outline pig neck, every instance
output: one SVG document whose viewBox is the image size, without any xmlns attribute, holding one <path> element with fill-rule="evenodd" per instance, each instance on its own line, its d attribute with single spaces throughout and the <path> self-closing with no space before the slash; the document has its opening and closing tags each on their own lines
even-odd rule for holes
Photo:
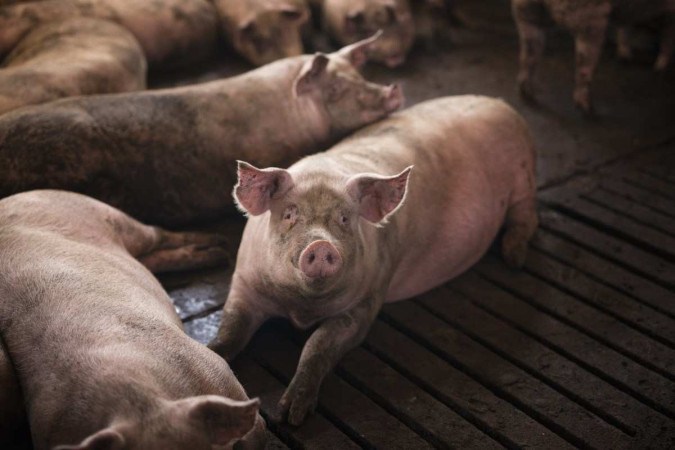
<svg viewBox="0 0 675 450">
<path fill-rule="evenodd" d="M 318 150 L 331 141 L 332 135 L 329 115 L 316 94 L 296 96 L 294 92 L 294 83 L 304 65 L 312 56 L 303 55 L 298 57 L 289 58 L 272 63 L 250 72 L 230 79 L 205 83 L 201 88 L 208 94 L 225 93 L 235 102 L 246 106 L 236 108 L 235 115 L 242 116 L 241 110 L 247 111 L 253 108 L 256 113 L 255 117 L 223 117 L 222 120 L 228 121 L 244 119 L 248 122 L 254 121 L 254 127 L 246 127 L 245 138 L 249 144 L 264 148 L 272 146 L 277 158 L 279 151 L 278 145 L 282 141 L 289 162 L 309 152 Z M 189 86 L 175 92 L 181 92 L 188 97 L 194 88 Z M 265 114 L 256 114 L 264 110 Z M 210 117 L 205 120 L 215 120 Z"/>
</svg>

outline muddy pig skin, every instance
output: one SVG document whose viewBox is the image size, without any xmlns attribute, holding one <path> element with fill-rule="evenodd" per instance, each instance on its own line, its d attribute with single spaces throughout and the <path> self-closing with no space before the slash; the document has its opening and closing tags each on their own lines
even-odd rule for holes
<svg viewBox="0 0 675 450">
<path fill-rule="evenodd" d="M 259 66 L 284 58 L 303 54 L 302 29 L 310 18 L 310 10 L 305 0 L 214 0 L 214 4 L 220 16 L 226 38 L 235 50 L 253 64 Z"/>
<path fill-rule="evenodd" d="M 206 57 L 214 52 L 217 45 L 218 31 L 218 18 L 214 7 L 206 0 L 169 0 L 151 1 L 129 0 L 43 0 L 41 1 L 5 6 L 0 6 L 0 58 L 10 52 L 28 32 L 41 24 L 79 17 L 99 18 L 116 22 L 131 32 L 136 38 L 142 47 L 150 67 L 183 65 Z"/>
<path fill-rule="evenodd" d="M 512 0 L 512 13 L 518 29 L 520 40 L 520 67 L 518 75 L 518 83 L 521 94 L 528 99 L 534 99 L 533 78 L 544 51 L 546 27 L 552 22 L 568 29 L 574 38 L 576 63 L 575 75 L 574 102 L 583 112 L 591 112 L 593 108 L 591 96 L 591 85 L 604 43 L 609 22 L 612 18 L 621 26 L 618 37 L 619 55 L 626 58 L 630 56 L 630 48 L 626 40 L 626 26 L 633 24 L 654 24 L 661 29 L 662 36 L 660 50 L 654 67 L 658 70 L 665 70 L 675 49 L 675 0 Z"/>
<path fill-rule="evenodd" d="M 370 57 L 373 61 L 382 63 L 389 67 L 395 67 L 404 63 L 405 59 L 415 40 L 415 25 L 408 0 L 323 0 L 322 26 L 332 39 L 343 45 L 355 42 L 368 36 L 381 29 L 384 33 L 377 45 L 373 47 Z"/>
<path fill-rule="evenodd" d="M 326 152 L 304 158 L 287 170 L 272 168 L 262 170 L 241 161 L 235 195 L 239 205 L 249 216 L 238 254 L 237 263 L 219 332 L 209 346 L 231 361 L 265 320 L 277 316 L 286 317 L 296 326 L 304 329 L 318 325 L 303 349 L 297 372 L 278 405 L 290 424 L 299 424 L 315 406 L 321 382 L 344 354 L 362 341 L 383 303 L 407 299 L 438 286 L 465 271 L 483 255 L 503 224 L 506 229 L 502 243 L 502 255 L 511 266 L 523 265 L 529 240 L 537 227 L 535 171 L 535 153 L 526 124 L 520 116 L 500 100 L 474 96 L 445 97 L 417 105 L 355 133 Z"/>
<path fill-rule="evenodd" d="M 362 78 L 355 67 L 363 63 L 371 40 L 356 44 L 331 55 L 318 54 L 285 59 L 237 77 L 203 84 L 164 90 L 74 98 L 12 111 L 0 117 L 0 197 L 32 189 L 49 188 L 73 190 L 98 198 L 146 222 L 167 225 L 179 225 L 194 221 L 212 219 L 232 210 L 232 198 L 222 192 L 230 192 L 236 181 L 236 159 L 243 158 L 260 165 L 287 165 L 308 154 L 324 149 L 347 133 L 388 115 L 402 105 L 403 97 L 398 87 L 370 83 Z"/>
<path fill-rule="evenodd" d="M 230 448 L 238 440 L 244 448 L 262 448 L 265 440 L 265 423 L 258 413 L 258 400 L 250 400 L 225 361 L 210 350 L 187 336 L 166 292 L 151 272 L 203 267 L 223 262 L 227 255 L 218 236 L 195 233 L 174 233 L 142 224 L 108 205 L 78 194 L 61 191 L 31 191 L 0 200 L 0 329 L 5 351 L 0 360 L 8 358 L 12 362 L 25 402 L 34 446 L 37 450 L 132 449 L 145 450 Z"/>
<path fill-rule="evenodd" d="M 125 29 L 114 23 L 97 19 L 77 18 L 59 22 L 40 25 L 26 35 L 5 59 L 0 69 L 0 114 L 24 105 L 44 103 L 65 97 L 141 90 L 145 88 L 147 66 L 143 52 L 134 36 Z"/>
</svg>

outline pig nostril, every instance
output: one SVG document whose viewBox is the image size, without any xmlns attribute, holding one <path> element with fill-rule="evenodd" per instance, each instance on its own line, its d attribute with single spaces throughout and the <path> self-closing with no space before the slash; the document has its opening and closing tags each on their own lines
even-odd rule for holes
<svg viewBox="0 0 675 450">
<path fill-rule="evenodd" d="M 332 254 L 328 254 L 326 258 L 327 262 L 332 265 L 333 263 L 333 256 Z"/>
<path fill-rule="evenodd" d="M 311 264 L 315 261 L 315 257 L 316 258 L 314 253 L 311 253 L 308 258 L 309 265 L 310 264 Z"/>
</svg>

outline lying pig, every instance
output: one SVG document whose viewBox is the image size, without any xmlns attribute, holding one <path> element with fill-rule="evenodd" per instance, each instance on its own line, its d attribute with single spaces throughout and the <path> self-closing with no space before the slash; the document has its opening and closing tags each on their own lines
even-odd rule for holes
<svg viewBox="0 0 675 450">
<path fill-rule="evenodd" d="M 32 191 L 0 200 L 0 331 L 8 354 L 13 364 L 25 400 L 34 447 L 39 450 L 162 449 L 188 450 L 230 448 L 239 439 L 244 447 L 262 447 L 265 439 L 264 420 L 257 414 L 258 400 L 250 400 L 224 360 L 186 335 L 167 294 L 148 269 L 158 271 L 195 267 L 223 260 L 224 253 L 217 239 L 209 235 L 170 232 L 141 224 L 117 210 L 88 197 L 62 191 Z"/>
<path fill-rule="evenodd" d="M 323 0 L 322 9 L 323 13 L 322 18 L 324 30 L 337 42 L 343 45 L 351 43 L 370 35 L 380 29 L 384 32 L 383 36 L 371 51 L 371 60 L 393 67 L 401 65 L 404 61 L 415 40 L 415 25 L 408 0 Z"/>
<path fill-rule="evenodd" d="M 77 18 L 40 25 L 26 35 L 7 57 L 0 69 L 0 114 L 25 105 L 49 102 L 62 97 L 141 90 L 146 87 L 146 62 L 142 50 L 133 35 L 117 24 L 99 19 Z"/>
<path fill-rule="evenodd" d="M 366 82 L 355 69 L 365 62 L 367 49 L 376 39 L 370 39 L 345 48 L 331 55 L 318 54 L 285 59 L 240 76 L 198 85 L 137 93 L 73 98 L 14 111 L 0 117 L 0 197 L 31 189 L 50 188 L 73 190 L 93 196 L 122 209 L 140 219 L 158 224 L 177 225 L 221 216 L 233 204 L 222 192 L 231 190 L 236 181 L 235 159 L 244 157 L 260 165 L 286 165 L 311 152 L 318 151 L 352 130 L 382 118 L 399 107 L 404 99 L 397 86 L 383 86 Z"/>
<path fill-rule="evenodd" d="M 123 0 L 43 0 L 39 1 L 0 7 L 0 58 L 12 50 L 25 35 L 40 24 L 78 17 L 89 17 L 110 20 L 118 23 L 130 31 L 138 40 L 151 67 L 156 65 L 171 66 L 183 64 L 203 58 L 213 52 L 217 44 L 218 30 L 218 22 L 215 10 L 208 0 L 163 0 L 155 1 Z"/>
<path fill-rule="evenodd" d="M 234 49 L 254 65 L 263 65 L 279 59 L 303 54 L 302 29 L 310 17 L 310 10 L 305 0 L 213 0 L 221 20 L 225 36 Z"/>
<path fill-rule="evenodd" d="M 412 13 L 414 18 L 416 38 L 423 43 L 429 48 L 435 48 L 437 43 L 450 40 L 450 36 L 449 31 L 450 25 L 457 26 L 463 25 L 464 21 L 458 14 L 455 8 L 455 1 L 449 0 L 418 0 L 410 2 Z"/>
<path fill-rule="evenodd" d="M 210 347 L 230 361 L 246 344 L 265 319 L 278 315 L 290 319 L 295 326 L 305 329 L 319 324 L 303 348 L 297 372 L 280 402 L 280 409 L 290 424 L 299 424 L 314 407 L 322 380 L 344 353 L 360 343 L 384 303 L 413 297 L 447 281 L 466 270 L 482 256 L 503 224 L 506 229 L 502 243 L 502 255 L 511 266 L 523 265 L 528 243 L 538 224 L 535 203 L 535 153 L 526 124 L 520 116 L 501 101 L 482 97 L 461 96 L 438 99 L 417 105 L 358 132 L 326 152 L 303 159 L 286 170 L 277 168 L 259 169 L 242 161 L 239 165 L 239 181 L 233 193 L 239 206 L 248 216 L 220 329 Z"/>
<path fill-rule="evenodd" d="M 535 71 L 542 57 L 545 41 L 545 29 L 550 20 L 571 31 L 575 41 L 576 66 L 574 96 L 574 103 L 583 111 L 592 112 L 591 84 L 602 50 L 610 17 L 616 18 L 619 23 L 638 23 L 663 21 L 663 37 L 660 51 L 655 68 L 664 69 L 667 65 L 675 47 L 675 0 L 655 0 L 647 2 L 636 0 L 512 0 L 512 12 L 518 29 L 520 40 L 520 67 L 518 75 L 518 83 L 521 94 L 526 98 L 534 98 L 533 80 Z M 620 54 L 625 56 L 628 51 L 626 47 L 625 34 L 619 34 Z"/>
</svg>

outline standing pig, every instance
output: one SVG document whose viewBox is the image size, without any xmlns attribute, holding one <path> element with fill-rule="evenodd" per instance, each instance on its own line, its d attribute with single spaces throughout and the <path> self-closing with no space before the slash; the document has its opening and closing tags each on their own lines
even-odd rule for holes
<svg viewBox="0 0 675 450">
<path fill-rule="evenodd" d="M 659 69 L 665 69 L 675 47 L 675 0 L 512 0 L 512 12 L 518 29 L 520 40 L 520 67 L 518 75 L 518 83 L 521 94 L 526 98 L 534 98 L 533 80 L 536 69 L 542 57 L 545 43 L 545 28 L 552 21 L 569 30 L 574 37 L 576 61 L 575 87 L 573 96 L 575 104 L 585 112 L 592 112 L 591 85 L 596 67 L 600 57 L 605 39 L 608 24 L 611 17 L 616 18 L 619 23 L 629 23 L 662 22 L 663 36 L 662 43 L 655 67 Z M 627 56 L 627 45 L 623 31 L 619 36 L 620 54 Z"/>
<path fill-rule="evenodd" d="M 263 65 L 279 59 L 303 54 L 302 29 L 310 17 L 310 9 L 304 0 L 214 0 L 214 4 L 220 16 L 226 37 L 234 49 L 254 65 Z"/>
<path fill-rule="evenodd" d="M 4 344 L 1 360 L 11 358 L 25 402 L 35 449 L 76 450 L 124 449 L 131 450 L 205 450 L 230 448 L 239 439 L 243 448 L 262 448 L 265 438 L 264 420 L 257 414 L 258 401 L 249 399 L 224 360 L 185 334 L 168 295 L 149 270 L 160 271 L 197 267 L 221 261 L 225 255 L 218 239 L 210 235 L 170 232 L 141 224 L 109 206 L 78 194 L 59 191 L 32 191 L 0 200 L 0 331 Z"/>
<path fill-rule="evenodd" d="M 127 29 L 134 35 L 142 47 L 150 67 L 157 66 L 175 66 L 201 59 L 213 52 L 217 44 L 218 30 L 217 14 L 213 6 L 206 0 L 166 0 L 150 1 L 128 0 L 43 0 L 34 2 L 0 7 L 0 58 L 10 52 L 26 34 L 41 24 L 79 17 L 99 18 L 115 22 Z"/>
<path fill-rule="evenodd" d="M 525 121 L 500 100 L 471 96 L 443 98 L 423 103 L 361 130 L 324 153 L 305 158 L 286 170 L 276 168 L 258 169 L 242 161 L 239 166 L 239 181 L 233 193 L 241 209 L 249 214 L 220 328 L 210 347 L 229 360 L 240 351 L 263 322 L 274 315 L 288 318 L 295 326 L 305 329 L 319 324 L 304 346 L 297 371 L 279 405 L 290 424 L 299 424 L 315 406 L 321 382 L 343 354 L 360 343 L 384 303 L 410 298 L 452 279 L 479 260 L 503 224 L 506 228 L 502 243 L 502 255 L 511 266 L 523 265 L 528 243 L 538 224 L 535 203 L 535 153 Z"/>
<path fill-rule="evenodd" d="M 395 67 L 404 63 L 407 55 L 415 40 L 415 26 L 408 0 L 323 0 L 322 8 L 323 12 L 322 18 L 324 30 L 336 41 L 343 45 L 352 43 L 371 35 L 378 30 L 383 30 L 383 36 L 371 50 L 371 60 L 384 64 L 389 67 Z"/>
<path fill-rule="evenodd" d="M 98 19 L 76 18 L 38 26 L 26 35 L 5 59 L 0 70 L 0 114 L 25 105 L 49 102 L 63 97 L 142 90 L 146 85 L 146 62 L 143 52 L 134 36 L 129 31 L 114 23 Z"/>
<path fill-rule="evenodd" d="M 222 192 L 231 190 L 236 181 L 235 159 L 246 158 L 260 165 L 287 165 L 309 153 L 319 151 L 349 132 L 382 118 L 397 109 L 404 101 L 398 86 L 384 86 L 366 82 L 355 69 L 366 61 L 367 50 L 375 38 L 345 48 L 333 54 L 306 55 L 282 60 L 234 78 L 185 87 L 135 93 L 72 98 L 13 111 L 0 117 L 0 197 L 32 189 L 47 188 L 74 190 L 98 198 L 148 222 L 173 225 L 219 217 L 233 204 Z"/>
</svg>

